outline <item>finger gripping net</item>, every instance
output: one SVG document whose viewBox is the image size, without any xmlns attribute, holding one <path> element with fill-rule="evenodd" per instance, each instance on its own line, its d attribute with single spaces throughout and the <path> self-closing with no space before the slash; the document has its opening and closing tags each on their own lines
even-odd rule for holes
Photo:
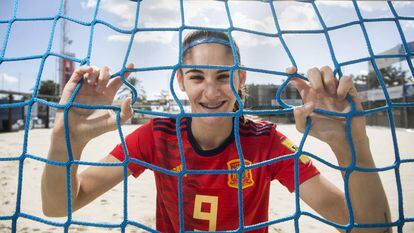
<svg viewBox="0 0 414 233">
<path fill-rule="evenodd" d="M 25 18 L 16 17 L 19 9 L 19 0 L 15 0 L 12 18 L 5 20 L 0 20 L 0 24 L 7 26 L 3 41 L 0 57 L 0 63 L 37 59 L 41 60 L 32 97 L 27 101 L 16 103 L 0 104 L 0 108 L 19 108 L 27 106 L 27 110 L 22 154 L 14 157 L 0 157 L 0 162 L 19 161 L 18 183 L 16 197 L 16 208 L 14 214 L 0 216 L 0 221 L 12 221 L 12 232 L 17 232 L 17 222 L 20 217 L 54 226 L 63 228 L 64 232 L 69 232 L 70 225 L 77 225 L 106 228 L 117 228 L 124 232 L 127 226 L 133 226 L 151 232 L 158 231 L 137 221 L 128 218 L 128 204 L 127 167 L 128 163 L 136 163 L 158 172 L 178 177 L 178 200 L 180 232 L 184 232 L 183 197 L 182 187 L 183 177 L 187 174 L 236 174 L 238 178 L 238 228 L 227 232 L 243 232 L 249 230 L 258 229 L 275 224 L 288 221 L 294 221 L 295 233 L 303 231 L 299 229 L 299 217 L 307 216 L 334 227 L 350 231 L 356 228 L 395 227 L 401 233 L 406 222 L 414 222 L 414 217 L 405 217 L 400 174 L 400 165 L 404 163 L 413 163 L 414 159 L 401 159 L 398 147 L 395 124 L 392 112 L 394 108 L 408 108 L 414 106 L 413 102 L 401 103 L 396 103 L 392 101 L 386 87 L 384 80 L 376 62 L 377 58 L 399 58 L 407 61 L 412 76 L 414 72 L 412 61 L 413 54 L 409 49 L 400 21 L 414 21 L 414 17 L 403 17 L 398 15 L 391 1 L 386 2 L 394 17 L 386 18 L 366 19 L 362 17 L 358 2 L 354 0 L 353 4 L 358 20 L 330 27 L 326 26 L 315 1 L 301 1 L 311 5 L 322 27 L 322 30 L 299 30 L 293 31 L 281 30 L 273 1 L 263 1 L 256 4 L 269 4 L 276 28 L 275 33 L 266 33 L 233 26 L 232 16 L 229 9 L 228 1 L 224 1 L 229 27 L 225 28 L 212 28 L 189 26 L 185 22 L 183 1 L 180 1 L 181 25 L 177 27 L 165 28 L 138 28 L 138 22 L 141 1 L 137 1 L 133 30 L 124 30 L 97 18 L 100 9 L 101 1 L 97 1 L 93 17 L 90 22 L 81 21 L 67 16 L 63 14 L 64 1 L 60 0 L 59 12 L 53 17 Z M 125 81 L 124 76 L 125 72 L 134 72 L 156 70 L 171 70 L 170 89 L 174 99 L 179 106 L 181 113 L 175 114 L 137 109 L 133 112 L 175 118 L 178 123 L 184 117 L 217 116 L 235 116 L 234 127 L 234 133 L 236 145 L 240 161 L 240 167 L 236 170 L 212 170 L 204 171 L 187 169 L 184 154 L 180 129 L 180 124 L 176 124 L 176 129 L 182 167 L 181 172 L 175 172 L 129 157 L 120 123 L 120 107 L 104 105 L 87 105 L 73 102 L 82 84 L 79 84 L 67 104 L 63 105 L 47 101 L 38 97 L 38 90 L 45 62 L 48 57 L 52 56 L 73 61 L 82 65 L 90 63 L 90 57 L 93 45 L 94 29 L 96 24 L 102 24 L 120 33 L 129 35 L 130 39 L 123 63 L 123 68 L 111 77 L 121 76 L 123 81 L 132 90 L 134 103 L 136 99 L 137 93 L 134 87 Z M 386 106 L 357 112 L 351 100 L 351 110 L 347 113 L 338 113 L 316 108 L 317 113 L 342 117 L 346 119 L 346 133 L 352 155 L 352 163 L 347 167 L 340 167 L 332 164 L 309 152 L 302 150 L 310 129 L 310 118 L 307 122 L 307 126 L 297 151 L 292 154 L 255 164 L 246 165 L 240 143 L 238 119 L 244 114 L 269 115 L 292 113 L 292 107 L 282 101 L 281 94 L 293 75 L 278 71 L 251 68 L 240 65 L 232 35 L 233 31 L 238 31 L 270 37 L 280 41 L 293 66 L 296 66 L 296 62 L 283 38 L 284 34 L 302 34 L 311 33 L 324 35 L 333 61 L 335 74 L 342 76 L 341 68 L 347 65 L 370 61 L 378 78 L 386 100 Z M 190 66 L 182 63 L 182 46 L 179 42 L 179 54 L 178 63 L 173 66 L 163 66 L 127 69 L 126 65 L 136 33 L 144 31 L 174 31 L 179 33 L 179 41 L 182 41 L 182 34 L 184 30 L 214 30 L 228 33 L 235 61 L 233 66 Z M 271 220 L 254 225 L 245 225 L 243 217 L 242 178 L 245 170 L 268 165 L 290 157 L 295 159 L 295 213 L 289 216 Z M 96 222 L 77 221 L 72 219 L 71 182 L 71 168 L 73 164 L 80 165 L 107 166 L 123 166 L 124 170 L 123 188 L 123 221 L 118 224 L 108 224 Z M 126 158 L 122 163 L 105 163 L 78 161 L 73 159 L 72 151 L 68 133 L 68 112 L 73 107 L 92 109 L 111 109 L 117 112 L 117 127 Z M 327 220 L 301 209 L 299 199 L 299 186 L 298 161 L 301 154 L 307 155 L 334 169 L 344 172 L 344 187 L 346 202 L 349 212 L 349 223 L 343 226 Z M 199 114 L 186 112 L 174 91 L 173 86 L 175 74 L 179 68 L 199 68 L 230 69 L 230 77 L 231 89 L 241 107 L 237 111 L 230 113 Z M 24 160 L 28 158 L 57 166 L 66 167 L 67 177 L 67 217 L 65 222 L 56 222 L 22 212 L 21 205 L 23 170 Z M 372 172 L 380 172 L 394 169 L 398 195 L 398 220 L 385 224 L 359 224 L 354 221 L 354 215 L 349 193 L 349 177 L 353 171 Z M 352 117 L 370 114 L 384 110 L 388 115 L 393 142 L 395 160 L 393 164 L 385 167 L 372 169 L 357 167 L 355 160 L 355 153 L 350 132 L 350 122 Z M 66 144 L 69 156 L 67 162 L 59 162 L 46 159 L 27 153 L 28 134 L 31 116 L 31 110 L 35 102 L 63 111 L 65 120 Z M 233 84 L 233 74 L 235 70 L 242 70 L 279 75 L 287 77 L 276 94 L 276 99 L 283 109 L 254 111 L 243 109 L 243 103 Z M 11 29 L 15 23 L 20 21 L 49 21 L 53 22 L 47 49 L 43 54 L 18 57 L 4 57 L 8 42 Z M 67 20 L 81 25 L 90 27 L 89 42 L 87 56 L 83 58 L 71 57 L 65 54 L 51 52 L 56 27 L 58 20 Z M 328 31 L 349 27 L 355 25 L 360 26 L 370 56 L 341 63 L 337 60 Z M 387 21 L 394 22 L 400 35 L 403 46 L 403 53 L 398 55 L 375 55 L 365 27 L 365 22 Z"/>
</svg>

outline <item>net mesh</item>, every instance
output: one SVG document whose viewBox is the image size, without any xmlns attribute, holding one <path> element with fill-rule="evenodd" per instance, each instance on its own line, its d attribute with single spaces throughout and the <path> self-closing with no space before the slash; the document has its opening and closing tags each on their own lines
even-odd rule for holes
<svg viewBox="0 0 414 233">
<path fill-rule="evenodd" d="M 89 22 L 81 21 L 63 14 L 64 1 L 60 0 L 59 12 L 53 17 L 23 18 L 17 16 L 19 5 L 19 0 L 15 0 L 12 18 L 5 20 L 0 20 L 0 24 L 5 24 L 7 28 L 3 42 L 0 57 L 0 63 L 37 59 L 41 59 L 40 65 L 32 97 L 27 101 L 16 103 L 0 104 L 0 108 L 19 108 L 27 106 L 22 154 L 14 157 L 6 157 L 0 158 L 0 162 L 19 161 L 18 185 L 16 197 L 16 208 L 13 215 L 0 216 L 0 221 L 12 220 L 12 232 L 16 232 L 18 218 L 24 218 L 62 228 L 68 233 L 70 225 L 79 225 L 106 228 L 119 228 L 123 233 L 128 225 L 152 232 L 158 231 L 128 217 L 128 208 L 127 163 L 136 163 L 152 170 L 178 177 L 178 192 L 179 220 L 180 232 L 184 232 L 183 198 L 182 185 L 184 174 L 236 174 L 238 178 L 238 212 L 239 228 L 227 232 L 239 232 L 261 228 L 274 224 L 294 220 L 295 232 L 300 232 L 298 219 L 302 216 L 308 216 L 324 223 L 350 232 L 352 228 L 368 228 L 390 226 L 395 227 L 401 233 L 406 222 L 414 222 L 414 218 L 404 216 L 404 211 L 400 167 L 404 163 L 413 163 L 414 159 L 402 159 L 400 156 L 393 113 L 393 108 L 408 108 L 414 106 L 413 102 L 392 102 L 383 77 L 376 63 L 376 59 L 387 58 L 400 58 L 407 62 L 410 72 L 414 77 L 414 69 L 411 59 L 413 55 L 409 48 L 400 21 L 414 21 L 414 17 L 407 17 L 399 16 L 391 1 L 386 2 L 393 17 L 369 19 L 363 18 L 357 1 L 352 1 L 358 20 L 353 21 L 330 27 L 326 25 L 315 1 L 301 1 L 311 5 L 322 27 L 320 30 L 281 30 L 273 1 L 262 1 L 257 4 L 269 4 L 276 28 L 275 33 L 268 33 L 236 27 L 233 24 L 228 1 L 222 1 L 225 7 L 229 24 L 228 28 L 218 28 L 198 27 L 186 25 L 183 1 L 180 1 L 181 23 L 180 27 L 160 28 L 138 27 L 141 0 L 137 2 L 133 30 L 124 30 L 97 18 L 102 1 L 98 0 L 94 12 L 93 19 Z M 174 99 L 179 106 L 180 110 L 178 114 L 151 111 L 139 109 L 134 109 L 134 113 L 139 113 L 176 118 L 177 122 L 184 117 L 217 116 L 232 116 L 236 118 L 234 122 L 234 133 L 236 145 L 240 161 L 240 167 L 236 170 L 195 170 L 187 169 L 183 149 L 180 128 L 180 123 L 176 125 L 182 168 L 181 172 L 175 172 L 129 157 L 120 123 L 120 107 L 104 105 L 87 105 L 75 103 L 74 99 L 81 86 L 81 82 L 77 87 L 73 95 L 66 104 L 62 105 L 39 98 L 38 93 L 42 72 L 47 58 L 52 56 L 70 60 L 82 65 L 90 63 L 90 57 L 93 45 L 94 29 L 97 24 L 102 24 L 122 34 L 131 35 L 122 68 L 111 77 L 121 76 L 123 81 L 132 90 L 134 102 L 138 93 L 135 88 L 124 80 L 125 72 L 133 72 L 157 70 L 171 70 L 170 89 Z M 352 155 L 352 163 L 347 167 L 340 167 L 330 163 L 311 153 L 302 150 L 310 129 L 310 119 L 307 126 L 297 151 L 292 154 L 255 164 L 245 165 L 238 130 L 239 118 L 244 114 L 269 115 L 292 113 L 292 106 L 285 103 L 281 98 L 281 94 L 293 76 L 307 78 L 299 74 L 290 75 L 284 72 L 246 67 L 240 65 L 233 40 L 232 33 L 236 31 L 271 37 L 280 41 L 289 58 L 292 65 L 296 67 L 296 63 L 284 39 L 284 34 L 323 34 L 326 40 L 334 66 L 334 73 L 342 77 L 342 67 L 349 65 L 364 62 L 371 62 L 381 88 L 385 97 L 386 106 L 361 111 L 357 111 L 352 101 L 348 99 L 351 104 L 351 111 L 344 113 L 338 113 L 316 108 L 315 112 L 322 114 L 342 117 L 346 119 L 346 133 Z M 233 74 L 235 70 L 243 70 L 285 76 L 285 80 L 276 93 L 276 99 L 283 108 L 275 110 L 249 110 L 241 108 L 233 113 L 216 113 L 208 114 L 186 113 L 174 90 L 173 84 L 176 71 L 180 68 L 190 68 L 230 69 L 231 88 L 240 106 L 244 106 L 233 85 Z M 173 66 L 163 66 L 127 69 L 126 65 L 134 39 L 139 31 L 171 31 L 178 32 L 180 42 L 184 30 L 214 30 L 228 33 L 235 61 L 233 66 L 191 66 L 183 64 L 181 55 L 182 47 L 179 43 L 179 62 Z M 80 165 L 107 166 L 124 166 L 123 222 L 116 224 L 108 224 L 96 222 L 77 221 L 72 219 L 71 194 L 72 190 L 70 176 L 71 168 L 73 164 Z M 267 165 L 289 158 L 295 158 L 295 213 L 289 216 L 272 220 L 254 225 L 245 225 L 243 218 L 242 177 L 245 170 Z M 125 161 L 121 163 L 109 163 L 89 162 L 74 160 L 68 133 L 68 112 L 73 107 L 96 109 L 111 109 L 117 112 L 117 127 L 126 157 Z M 344 188 L 346 199 L 346 204 L 349 210 L 349 224 L 341 225 L 334 223 L 301 209 L 299 199 L 299 191 L 298 161 L 301 154 L 307 155 L 330 167 L 344 172 Z M 63 223 L 48 220 L 22 212 L 21 207 L 23 168 L 25 159 L 32 159 L 57 166 L 66 167 L 67 175 L 67 219 Z M 380 172 L 394 169 L 398 195 L 398 216 L 397 220 L 387 224 L 361 224 L 355 223 L 353 210 L 349 195 L 349 177 L 353 171 L 372 172 Z M 355 161 L 355 153 L 350 132 L 350 122 L 352 117 L 371 114 L 382 111 L 388 115 L 393 144 L 395 159 L 393 165 L 372 169 L 357 167 Z M 32 154 L 27 153 L 28 134 L 33 104 L 37 103 L 63 110 L 65 119 L 66 139 L 66 144 L 69 156 L 66 162 L 51 161 Z M 11 29 L 15 23 L 20 21 L 49 21 L 53 22 L 47 49 L 43 54 L 18 57 L 5 57 Z M 90 36 L 87 54 L 85 58 L 78 58 L 59 53 L 53 53 L 51 49 L 57 22 L 63 19 L 78 24 L 90 27 Z M 362 30 L 369 56 L 348 61 L 342 63 L 338 61 L 328 32 L 339 29 L 349 27 L 354 25 L 359 26 Z M 379 55 L 374 54 L 365 24 L 369 22 L 380 22 L 382 21 L 394 22 L 398 30 L 403 46 L 403 54 Z"/>
</svg>

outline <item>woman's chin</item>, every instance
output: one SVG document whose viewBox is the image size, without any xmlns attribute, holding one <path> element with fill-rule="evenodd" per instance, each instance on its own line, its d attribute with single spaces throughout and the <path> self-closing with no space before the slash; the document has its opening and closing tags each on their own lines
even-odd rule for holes
<svg viewBox="0 0 414 233">
<path fill-rule="evenodd" d="M 215 117 L 194 117 L 193 119 L 197 118 L 199 120 L 195 120 L 203 124 L 208 125 L 216 125 L 221 124 L 230 120 L 231 120 L 231 117 L 213 116 Z"/>
</svg>

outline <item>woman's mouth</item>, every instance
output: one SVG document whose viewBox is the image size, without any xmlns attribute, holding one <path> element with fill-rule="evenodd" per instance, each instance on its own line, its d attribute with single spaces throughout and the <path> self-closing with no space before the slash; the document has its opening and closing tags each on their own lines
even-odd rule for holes
<svg viewBox="0 0 414 233">
<path fill-rule="evenodd" d="M 206 108 L 212 110 L 217 109 L 221 107 L 225 104 L 226 101 L 219 101 L 221 102 L 207 103 L 198 103 L 204 108 Z"/>
</svg>

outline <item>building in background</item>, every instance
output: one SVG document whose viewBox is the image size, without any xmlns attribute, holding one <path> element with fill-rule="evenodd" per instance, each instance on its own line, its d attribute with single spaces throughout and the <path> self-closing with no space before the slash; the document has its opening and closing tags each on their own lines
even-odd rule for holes
<svg viewBox="0 0 414 233">
<path fill-rule="evenodd" d="M 69 80 L 71 76 L 75 69 L 75 65 L 74 61 L 66 59 L 61 58 L 60 61 L 60 86 L 59 93 L 56 93 L 56 95 L 61 95 L 62 91 L 66 84 Z M 75 55 L 76 54 L 72 53 L 65 52 L 65 55 L 72 57 L 75 57 Z"/>
<path fill-rule="evenodd" d="M 280 108 L 280 104 L 276 99 L 276 94 L 281 85 L 269 84 L 250 84 L 246 85 L 247 93 L 245 108 L 255 110 L 273 109 Z M 281 95 L 281 99 L 287 104 L 296 106 L 302 104 L 302 101 L 298 92 L 295 87 L 291 85 L 287 85 Z"/>
<path fill-rule="evenodd" d="M 412 74 L 409 67 L 403 67 L 408 64 L 404 55 L 407 54 L 406 49 L 410 51 L 414 51 L 414 41 L 412 41 L 407 43 L 407 49 L 402 43 L 377 55 L 400 55 L 402 56 L 394 57 L 390 56 L 385 58 L 375 59 L 376 65 L 384 79 L 388 79 L 393 82 L 385 82 L 386 87 L 389 98 L 393 103 L 404 102 L 402 103 L 414 102 L 414 86 Z M 372 109 L 382 107 L 387 105 L 386 98 L 384 91 L 379 85 L 372 86 L 373 81 L 366 80 L 366 86 L 364 91 L 360 91 L 359 94 L 365 109 Z M 393 114 L 395 124 L 397 127 L 414 128 L 414 111 L 412 108 L 404 107 L 394 108 L 392 112 Z M 367 123 L 370 125 L 376 125 L 389 126 L 389 117 L 387 112 L 383 111 L 367 116 Z M 371 61 L 368 61 L 368 75 L 373 74 L 375 80 L 378 84 L 378 79 Z M 390 70 L 394 70 L 394 72 L 389 72 Z M 407 72 L 403 70 L 409 70 Z"/>
<path fill-rule="evenodd" d="M 405 61 L 405 57 L 388 57 L 386 58 L 376 59 L 375 61 L 378 68 L 378 69 L 385 68 L 392 65 L 396 63 L 399 63 Z M 400 44 L 396 46 L 381 53 L 376 55 L 401 55 L 406 54 L 404 44 Z M 410 51 L 414 51 L 414 41 L 407 43 L 408 49 Z M 371 61 L 369 61 L 368 64 L 368 71 L 370 72 L 374 71 Z"/>
<path fill-rule="evenodd" d="M 280 103 L 276 100 L 276 94 L 281 86 L 273 84 L 250 84 L 246 86 L 247 94 L 245 104 L 243 108 L 253 110 L 262 110 L 281 109 Z M 281 99 L 287 104 L 296 106 L 302 104 L 302 101 L 298 92 L 295 87 L 291 85 L 287 85 L 283 91 L 281 95 Z M 294 119 L 293 114 L 287 114 L 283 114 L 273 115 L 261 115 L 260 118 L 273 122 L 278 123 L 293 123 Z"/>
</svg>

